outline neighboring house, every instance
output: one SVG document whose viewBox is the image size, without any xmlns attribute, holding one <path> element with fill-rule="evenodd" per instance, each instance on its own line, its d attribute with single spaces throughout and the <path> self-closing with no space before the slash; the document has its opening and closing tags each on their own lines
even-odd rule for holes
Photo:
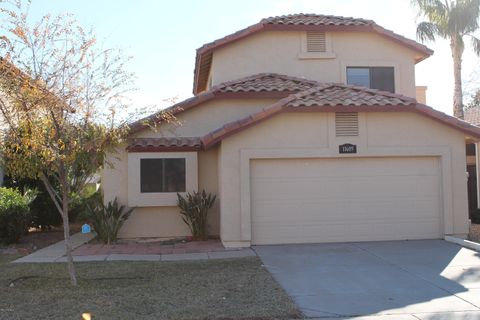
<svg viewBox="0 0 480 320">
<path fill-rule="evenodd" d="M 104 171 L 102 181 L 106 201 L 119 197 L 119 201 L 136 209 L 121 231 L 121 237 L 175 237 L 189 234 L 176 206 L 176 193 L 204 189 L 219 196 L 210 218 L 210 233 L 219 236 L 225 246 L 238 247 L 254 244 L 387 240 L 442 238 L 446 235 L 467 235 L 468 225 L 465 142 L 480 139 L 480 129 L 415 101 L 416 93 L 423 90 L 415 86 L 414 65 L 434 53 L 424 46 L 385 29 L 368 20 L 330 16 L 298 14 L 265 19 L 250 27 L 201 47 L 197 52 L 194 82 L 194 97 L 170 108 L 183 125 L 160 124 L 158 132 L 144 125 L 144 121 L 133 122 L 130 140 L 111 159 L 115 167 Z"/>
<path fill-rule="evenodd" d="M 477 172 L 477 165 L 480 166 L 480 161 L 478 164 L 476 155 L 477 155 L 475 143 L 471 140 L 466 146 L 467 163 L 468 181 L 468 197 L 469 209 L 472 210 L 478 208 L 479 198 L 480 198 L 479 189 L 477 187 L 478 176 L 480 172 Z M 480 126 L 480 107 L 472 107 L 464 110 L 464 120 L 476 126 Z"/>
</svg>

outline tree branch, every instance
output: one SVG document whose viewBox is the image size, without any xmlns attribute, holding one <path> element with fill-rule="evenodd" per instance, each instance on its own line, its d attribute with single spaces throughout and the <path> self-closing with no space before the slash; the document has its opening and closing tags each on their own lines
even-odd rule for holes
<svg viewBox="0 0 480 320">
<path fill-rule="evenodd" d="M 42 172 L 39 177 L 41 181 L 42 181 L 57 209 L 62 216 L 63 216 L 63 211 L 61 203 L 59 201 L 59 197 L 56 193 L 52 186 L 48 180 L 48 179 Z"/>
</svg>

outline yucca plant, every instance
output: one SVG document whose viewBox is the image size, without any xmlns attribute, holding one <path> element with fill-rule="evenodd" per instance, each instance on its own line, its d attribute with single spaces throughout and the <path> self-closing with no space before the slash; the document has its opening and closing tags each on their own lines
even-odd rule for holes
<svg viewBox="0 0 480 320">
<path fill-rule="evenodd" d="M 187 224 L 192 234 L 193 240 L 204 240 L 208 239 L 207 221 L 208 211 L 213 205 L 216 199 L 216 196 L 209 193 L 207 194 L 204 189 L 201 193 L 196 191 L 192 193 L 187 193 L 184 197 L 177 193 L 178 200 L 177 204 L 180 209 L 180 213 L 184 222 Z"/>
<path fill-rule="evenodd" d="M 126 210 L 126 206 L 119 204 L 116 197 L 115 200 L 109 202 L 106 206 L 102 203 L 90 204 L 87 205 L 87 214 L 86 218 L 91 221 L 94 230 L 97 234 L 97 237 L 107 245 L 116 242 L 118 233 L 123 224 L 130 216 L 134 209 L 132 208 Z"/>
</svg>

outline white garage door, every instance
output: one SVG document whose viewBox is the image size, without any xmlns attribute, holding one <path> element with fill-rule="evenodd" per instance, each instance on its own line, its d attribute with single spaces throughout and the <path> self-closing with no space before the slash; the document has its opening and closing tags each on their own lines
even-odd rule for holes
<svg viewBox="0 0 480 320">
<path fill-rule="evenodd" d="M 360 158 L 314 159 L 283 159 L 251 160 L 252 244 L 262 244 L 363 241 L 441 238 L 440 197 L 440 184 L 438 160 L 433 157 L 420 157 L 416 158 Z"/>
</svg>

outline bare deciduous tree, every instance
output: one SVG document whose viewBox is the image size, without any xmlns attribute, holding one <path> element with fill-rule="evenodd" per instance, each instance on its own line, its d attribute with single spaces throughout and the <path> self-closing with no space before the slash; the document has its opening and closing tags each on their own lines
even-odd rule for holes
<svg viewBox="0 0 480 320">
<path fill-rule="evenodd" d="M 0 111 L 6 131 L 1 144 L 6 173 L 14 177 L 38 178 L 43 182 L 51 198 L 62 217 L 69 274 L 72 285 L 77 285 L 77 280 L 72 255 L 68 213 L 73 194 L 81 191 L 88 179 L 104 165 L 105 155 L 123 139 L 128 131 L 128 126 L 122 124 L 121 117 L 127 114 L 125 95 L 133 86 L 133 74 L 125 70 L 125 64 L 128 60 L 120 50 L 102 48 L 97 42 L 93 32 L 86 32 L 72 16 L 67 14 L 43 16 L 38 22 L 31 23 L 28 13 L 31 1 L 18 1 L 0 1 L 2 18 L 0 54 L 4 57 L 0 61 Z M 159 117 L 169 121 L 174 119 L 173 115 L 160 113 Z"/>
</svg>

